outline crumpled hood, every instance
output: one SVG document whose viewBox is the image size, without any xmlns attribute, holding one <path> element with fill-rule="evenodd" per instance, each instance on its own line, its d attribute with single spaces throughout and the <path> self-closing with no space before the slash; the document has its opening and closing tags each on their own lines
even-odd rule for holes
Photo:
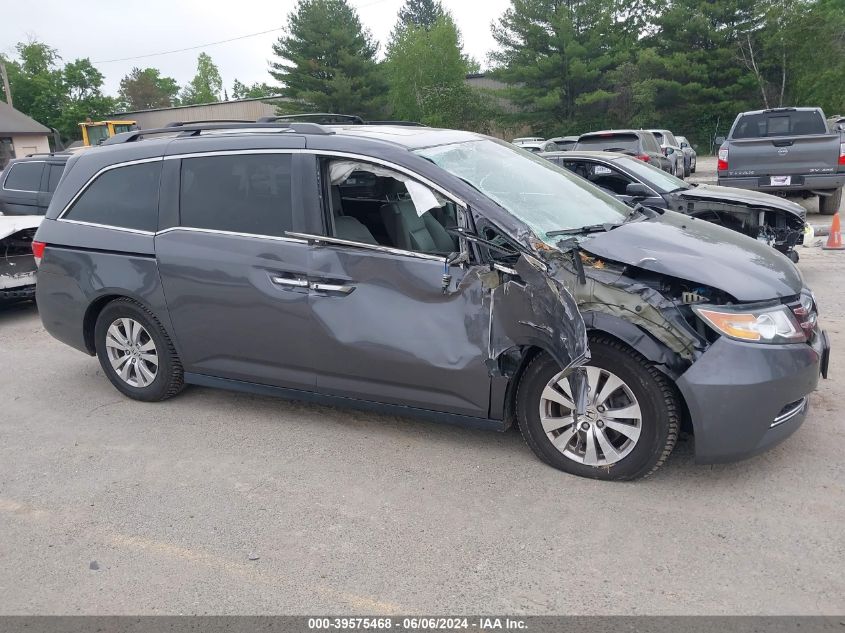
<svg viewBox="0 0 845 633">
<path fill-rule="evenodd" d="M 0 215 L 0 239 L 7 237 L 21 230 L 29 228 L 37 228 L 43 220 L 45 216 L 37 215 Z"/>
<path fill-rule="evenodd" d="M 720 289 L 742 302 L 763 301 L 799 294 L 803 286 L 803 280 L 798 269 L 788 258 L 769 246 L 739 233 L 708 222 L 671 211 L 667 211 L 660 216 L 650 219 L 630 222 L 604 233 L 593 234 L 580 242 L 581 249 L 599 257 Z"/>
<path fill-rule="evenodd" d="M 713 185 L 701 184 L 695 187 L 675 193 L 686 200 L 714 200 L 728 202 L 734 202 L 757 207 L 765 207 L 790 213 L 804 220 L 806 216 L 806 210 L 799 204 L 770 194 L 749 190 Z"/>
</svg>

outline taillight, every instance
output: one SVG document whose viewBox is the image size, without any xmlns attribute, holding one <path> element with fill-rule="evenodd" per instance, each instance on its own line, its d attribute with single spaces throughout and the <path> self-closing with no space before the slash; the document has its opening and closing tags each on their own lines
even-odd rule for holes
<svg viewBox="0 0 845 633">
<path fill-rule="evenodd" d="M 37 265 L 40 265 L 46 245 L 46 243 L 37 241 L 32 241 L 31 246 L 32 252 Z"/>
<path fill-rule="evenodd" d="M 642 161 L 649 162 L 650 158 L 651 157 L 647 154 L 640 154 L 636 155 L 636 158 Z"/>
<path fill-rule="evenodd" d="M 840 152 L 838 162 L 839 165 L 845 165 L 845 142 L 841 142 L 843 143 L 840 143 Z"/>
<path fill-rule="evenodd" d="M 720 148 L 718 152 L 717 170 L 721 171 L 724 170 L 728 170 L 728 148 Z"/>
</svg>

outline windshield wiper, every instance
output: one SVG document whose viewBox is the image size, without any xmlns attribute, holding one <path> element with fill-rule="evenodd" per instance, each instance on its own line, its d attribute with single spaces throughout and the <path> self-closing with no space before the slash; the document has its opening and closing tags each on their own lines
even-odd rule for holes
<svg viewBox="0 0 845 633">
<path fill-rule="evenodd" d="M 557 230 L 546 232 L 546 235 L 550 237 L 566 235 L 575 235 L 584 233 L 605 232 L 621 225 L 617 223 L 604 223 L 602 224 L 596 224 L 573 228 Z"/>
</svg>

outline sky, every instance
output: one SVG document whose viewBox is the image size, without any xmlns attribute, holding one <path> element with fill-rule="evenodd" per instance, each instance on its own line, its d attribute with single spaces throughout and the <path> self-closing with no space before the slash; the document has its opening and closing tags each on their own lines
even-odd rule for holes
<svg viewBox="0 0 845 633">
<path fill-rule="evenodd" d="M 159 68 L 163 75 L 175 78 L 182 86 L 195 75 L 197 54 L 204 51 L 209 54 L 220 69 L 225 88 L 230 92 L 235 77 L 243 83 L 273 82 L 266 69 L 272 55 L 271 46 L 283 31 L 281 30 L 188 51 L 121 61 L 110 61 L 197 46 L 284 27 L 288 13 L 297 4 L 294 0 L 121 0 L 0 0 L 0 51 L 13 58 L 15 43 L 35 38 L 57 49 L 64 62 L 88 57 L 105 76 L 104 93 L 116 95 L 120 81 L 134 66 Z M 451 12 L 462 33 L 465 51 L 485 67 L 488 52 L 495 46 L 489 26 L 510 4 L 509 0 L 442 0 L 442 5 Z M 382 53 L 404 0 L 348 0 L 356 8 L 363 24 L 381 44 Z"/>
</svg>

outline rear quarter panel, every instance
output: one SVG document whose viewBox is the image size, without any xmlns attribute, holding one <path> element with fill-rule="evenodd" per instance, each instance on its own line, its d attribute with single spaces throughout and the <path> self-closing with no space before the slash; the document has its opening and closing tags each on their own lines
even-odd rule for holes
<svg viewBox="0 0 845 633">
<path fill-rule="evenodd" d="M 113 229 L 78 225 L 68 222 L 45 219 L 35 238 L 47 244 L 38 274 L 36 296 L 43 325 L 48 332 L 60 341 L 87 353 L 93 353 L 92 341 L 86 339 L 85 330 L 86 315 L 91 307 L 107 297 L 128 296 L 152 311 L 173 339 L 172 330 L 167 311 L 153 248 L 154 235 L 132 233 Z"/>
</svg>

